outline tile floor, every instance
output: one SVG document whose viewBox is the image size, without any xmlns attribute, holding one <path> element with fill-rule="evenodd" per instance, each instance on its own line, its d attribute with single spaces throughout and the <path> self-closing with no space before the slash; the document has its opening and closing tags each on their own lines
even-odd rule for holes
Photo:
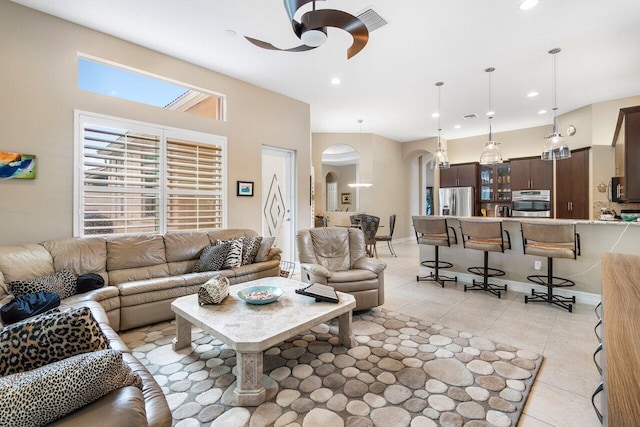
<svg viewBox="0 0 640 427">
<path fill-rule="evenodd" d="M 524 294 L 510 291 L 500 299 L 492 295 L 476 292 L 464 292 L 462 285 L 449 282 L 444 289 L 434 282 L 416 282 L 419 254 L 418 245 L 412 242 L 394 244 L 398 257 L 394 258 L 389 255 L 385 243 L 379 246 L 379 258 L 387 263 L 385 274 L 385 308 L 482 336 L 494 341 L 512 345 L 543 354 L 545 358 L 519 423 L 519 427 L 553 426 L 557 427 L 572 426 L 588 427 L 600 425 L 592 407 L 590 397 L 601 379 L 592 360 L 592 355 L 597 345 L 597 340 L 593 332 L 596 320 L 592 305 L 576 304 L 573 313 L 545 304 L 524 304 Z"/>
</svg>

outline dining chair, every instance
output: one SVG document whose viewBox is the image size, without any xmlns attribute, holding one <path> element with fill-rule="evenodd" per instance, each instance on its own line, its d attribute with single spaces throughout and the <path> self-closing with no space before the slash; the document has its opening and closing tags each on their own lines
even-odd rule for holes
<svg viewBox="0 0 640 427">
<path fill-rule="evenodd" d="M 392 239 L 394 231 L 396 219 L 396 215 L 394 214 L 389 217 L 389 235 L 380 235 L 375 237 L 376 241 L 387 242 L 387 244 L 391 254 L 395 257 L 397 256 L 392 245 Z"/>
<path fill-rule="evenodd" d="M 376 240 L 375 236 L 377 232 L 379 226 L 380 218 L 376 216 L 364 214 L 360 216 L 360 227 L 365 237 L 366 252 L 370 257 L 374 257 L 378 258 L 376 246 Z"/>
</svg>

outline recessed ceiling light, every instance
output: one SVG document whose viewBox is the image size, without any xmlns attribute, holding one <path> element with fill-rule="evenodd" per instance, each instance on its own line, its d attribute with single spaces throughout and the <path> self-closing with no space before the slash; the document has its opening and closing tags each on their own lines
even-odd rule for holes
<svg viewBox="0 0 640 427">
<path fill-rule="evenodd" d="M 225 34 L 230 37 L 233 37 L 237 36 L 237 32 L 233 30 L 229 29 L 227 30 L 225 30 Z"/>
<path fill-rule="evenodd" d="M 531 9 L 537 5 L 538 4 L 538 0 L 522 0 L 519 6 L 520 10 L 527 10 Z"/>
<path fill-rule="evenodd" d="M 542 115 L 548 113 L 546 112 L 548 111 L 543 109 L 537 112 L 539 113 L 537 114 Z"/>
<path fill-rule="evenodd" d="M 494 116 L 495 114 L 495 112 L 493 111 L 489 111 L 485 114 L 488 116 Z"/>
<path fill-rule="evenodd" d="M 527 97 L 532 98 L 530 97 L 535 97 L 539 95 L 539 93 L 535 91 L 532 91 L 527 94 Z"/>
<path fill-rule="evenodd" d="M 460 125 L 456 125 L 455 124 L 454 129 L 459 129 L 462 127 Z"/>
<path fill-rule="evenodd" d="M 438 118 L 440 115 L 440 114 L 436 112 L 432 114 L 433 119 L 434 118 Z"/>
<path fill-rule="evenodd" d="M 331 83 L 334 85 L 338 85 L 342 82 L 341 81 L 339 78 L 335 77 L 331 80 Z"/>
</svg>

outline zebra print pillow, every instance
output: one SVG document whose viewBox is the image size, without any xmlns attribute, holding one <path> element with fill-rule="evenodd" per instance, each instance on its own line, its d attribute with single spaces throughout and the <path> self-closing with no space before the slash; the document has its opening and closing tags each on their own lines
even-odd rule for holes
<svg viewBox="0 0 640 427">
<path fill-rule="evenodd" d="M 242 265 L 242 257 L 243 245 L 244 237 L 234 239 L 230 240 L 217 240 L 216 244 L 218 245 L 222 244 L 229 243 L 230 245 L 229 251 L 221 269 L 225 269 L 236 268 Z"/>
</svg>

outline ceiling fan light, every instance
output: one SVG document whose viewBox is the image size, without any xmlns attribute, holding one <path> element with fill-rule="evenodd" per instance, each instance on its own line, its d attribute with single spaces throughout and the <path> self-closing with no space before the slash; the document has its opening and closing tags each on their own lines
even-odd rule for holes
<svg viewBox="0 0 640 427">
<path fill-rule="evenodd" d="M 324 28 L 318 29 L 312 29 L 304 31 L 301 35 L 301 39 L 304 44 L 311 47 L 316 47 L 320 46 L 326 42 L 327 38 L 327 34 Z"/>
<path fill-rule="evenodd" d="M 483 165 L 489 165 L 493 164 L 502 163 L 503 161 L 502 155 L 500 150 L 495 142 L 496 141 L 488 141 L 485 146 L 481 154 L 479 163 Z"/>
</svg>

